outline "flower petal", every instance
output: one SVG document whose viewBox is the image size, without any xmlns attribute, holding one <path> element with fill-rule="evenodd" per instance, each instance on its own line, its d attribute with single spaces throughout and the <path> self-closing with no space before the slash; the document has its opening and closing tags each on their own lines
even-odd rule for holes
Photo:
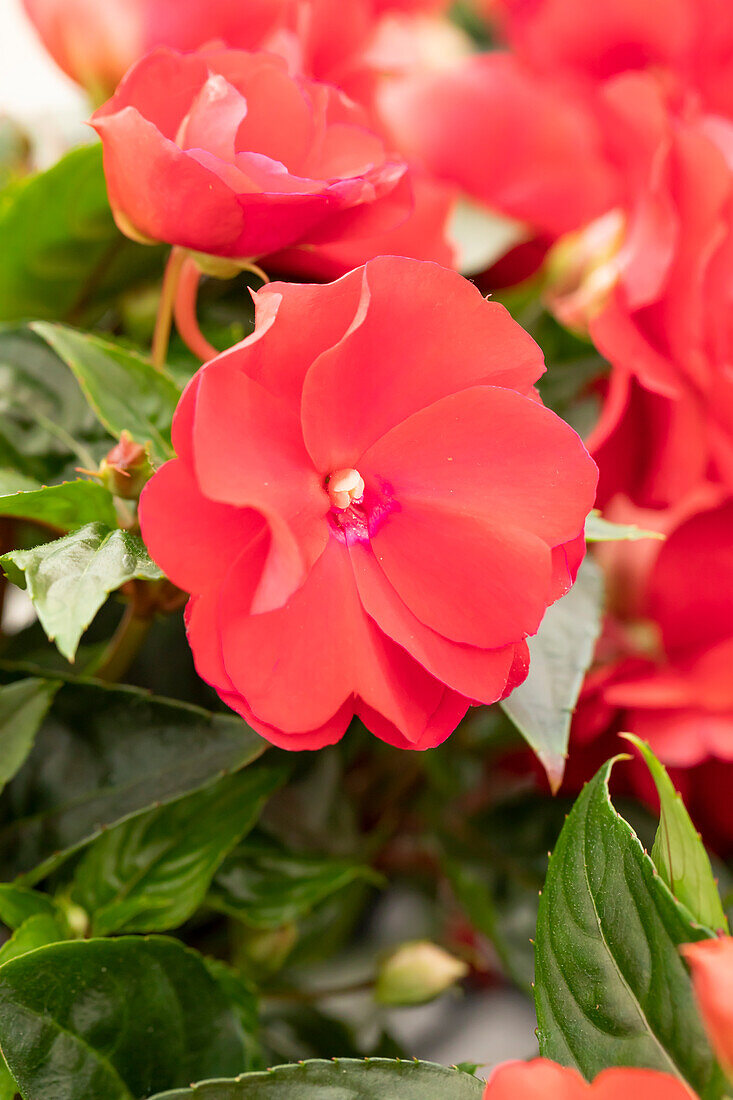
<svg viewBox="0 0 733 1100">
<path fill-rule="evenodd" d="M 503 523 L 488 523 L 484 518 L 410 501 L 389 516 L 371 541 L 374 554 L 383 571 L 405 604 L 424 624 L 453 641 L 485 648 L 497 648 L 515 643 L 536 632 L 551 598 L 551 553 L 546 543 L 530 532 Z"/>
<path fill-rule="evenodd" d="M 389 483 L 397 500 L 441 505 L 457 512 L 484 517 L 493 524 L 523 527 L 553 546 L 578 536 L 578 517 L 587 515 L 593 506 L 598 471 L 578 436 L 564 421 L 538 403 L 513 391 L 486 386 L 474 387 L 446 397 L 412 415 L 382 437 L 365 453 L 358 468 L 366 479 L 371 475 Z"/>
<path fill-rule="evenodd" d="M 366 449 L 405 418 L 449 394 L 476 384 L 510 386 L 526 392 L 544 371 L 541 350 L 500 305 L 487 302 L 473 285 L 455 272 L 430 263 L 395 257 L 380 257 L 366 264 L 361 304 L 351 328 L 341 341 L 315 361 L 304 382 L 302 418 L 305 442 L 317 468 L 326 471 L 355 465 Z"/>
</svg>

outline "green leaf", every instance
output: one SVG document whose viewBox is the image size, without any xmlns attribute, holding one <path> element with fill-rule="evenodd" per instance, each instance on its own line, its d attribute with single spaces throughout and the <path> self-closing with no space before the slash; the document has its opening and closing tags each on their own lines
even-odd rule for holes
<svg viewBox="0 0 733 1100">
<path fill-rule="evenodd" d="M 323 1100 L 327 1097 L 337 1100 L 481 1100 L 484 1083 L 458 1069 L 451 1069 L 425 1062 L 391 1060 L 376 1058 L 363 1061 L 336 1059 L 330 1062 L 316 1061 L 276 1067 L 261 1073 L 246 1074 L 232 1081 L 204 1081 L 190 1088 L 152 1097 L 151 1100 Z"/>
<path fill-rule="evenodd" d="M 14 469 L 10 468 L 0 468 L 0 495 L 5 496 L 22 492 L 36 491 L 43 488 L 42 484 L 32 477 L 25 475 Z"/>
<path fill-rule="evenodd" d="M 111 530 L 102 523 L 91 523 L 60 539 L 26 550 L 13 551 L 1 557 L 0 562 L 10 580 L 21 587 L 26 587 L 46 634 L 68 660 L 72 662 L 82 635 L 110 594 L 133 578 L 156 580 L 163 576 L 151 559 L 140 537 L 119 529 Z"/>
<path fill-rule="evenodd" d="M 663 880 L 677 899 L 686 906 L 694 920 L 718 932 L 728 932 L 728 923 L 722 904 L 709 859 L 699 834 L 694 827 L 680 795 L 675 789 L 664 767 L 655 756 L 647 743 L 631 734 L 625 734 L 626 739 L 635 745 L 642 755 L 656 786 L 660 801 L 660 822 L 652 850 L 651 857 Z"/>
<path fill-rule="evenodd" d="M 140 444 L 150 443 L 153 457 L 161 462 L 173 454 L 170 438 L 171 421 L 181 393 L 178 387 L 164 372 L 155 369 L 149 361 L 139 354 L 103 338 L 64 326 L 41 322 L 31 326 L 57 353 L 74 373 L 90 405 L 105 428 L 118 439 L 124 429 Z"/>
<path fill-rule="evenodd" d="M 11 883 L 0 883 L 0 920 L 11 929 L 15 930 L 32 916 L 45 915 L 52 917 L 58 917 L 58 908 L 52 899 L 47 895 L 37 891 Z"/>
<path fill-rule="evenodd" d="M 601 626 L 603 592 L 602 575 L 596 564 L 586 557 L 580 569 L 575 584 L 567 594 L 548 609 L 537 634 L 528 640 L 530 655 L 530 668 L 527 679 L 500 705 L 536 754 L 546 771 L 552 790 L 557 791 L 563 779 L 571 720 L 586 672 L 590 665 Z"/>
<path fill-rule="evenodd" d="M 18 1095 L 17 1086 L 5 1064 L 0 1059 L 0 1100 L 14 1100 Z"/>
<path fill-rule="evenodd" d="M 587 518 L 585 528 L 585 537 L 588 542 L 607 541 L 634 541 L 646 539 L 664 540 L 666 536 L 661 532 L 642 529 L 634 525 L 624 525 L 611 522 L 605 519 L 598 510 L 593 510 Z"/>
<path fill-rule="evenodd" d="M 586 786 L 569 815 L 552 856 L 540 903 L 537 928 L 535 997 L 541 1055 L 576 1068 L 590 1080 L 606 1067 L 620 1065 L 647 1067 L 670 1073 L 685 1080 L 705 1100 L 721 1097 L 722 1079 L 696 1008 L 689 976 L 679 951 L 680 944 L 713 936 L 712 931 L 690 921 L 688 912 L 673 897 L 629 825 L 617 813 L 609 798 L 608 780 L 614 761 L 609 761 Z"/>
<path fill-rule="evenodd" d="M 375 882 L 380 880 L 371 869 L 354 861 L 290 852 L 263 836 L 242 842 L 225 862 L 216 876 L 208 900 L 213 907 L 258 929 L 275 929 L 302 918 L 322 901 L 360 879 Z"/>
<path fill-rule="evenodd" d="M 67 856 L 111 826 L 155 806 L 167 804 L 255 761 L 268 745 L 239 718 L 155 697 L 136 689 L 71 683 L 62 685 L 27 763 L 7 790 L 6 821 L 0 825 L 0 861 L 8 876 L 25 875 L 26 883 L 38 882 Z"/>
<path fill-rule="evenodd" d="M 112 940 L 94 940 L 57 943 L 11 961 L 0 969 L 0 1045 L 7 1063 L 26 1100 L 137 1100 L 157 1091 L 179 1087 L 204 1076 L 236 1073 L 244 1060 L 244 1037 L 239 1019 L 208 972 L 202 958 L 173 940 L 156 937 L 148 939 L 131 937 Z"/>
<path fill-rule="evenodd" d="M 0 791 L 17 772 L 28 757 L 38 730 L 59 687 L 58 682 L 29 678 L 0 687 Z"/>
<path fill-rule="evenodd" d="M 70 531 L 87 524 L 98 521 L 110 528 L 118 526 L 112 495 L 103 485 L 87 480 L 78 480 L 32 490 L 8 493 L 0 496 L 0 516 L 9 516 L 42 523 L 63 531 Z"/>
<path fill-rule="evenodd" d="M 40 338 L 26 328 L 0 326 L 0 465 L 7 471 L 15 471 L 31 483 L 11 482 L 3 486 L 4 493 L 19 489 L 40 488 L 40 484 L 74 476 L 74 467 L 81 465 L 92 468 L 110 447 L 109 436 L 100 426 L 68 368 Z"/>
<path fill-rule="evenodd" d="M 3 247 L 0 269 L 0 321 L 28 318 L 61 318 L 99 311 L 124 288 L 155 276 L 161 267 L 161 251 L 143 247 L 126 239 L 115 226 L 110 210 L 102 165 L 102 145 L 96 144 L 72 150 L 49 170 L 36 175 L 4 192 L 0 200 L 0 237 Z"/>
<path fill-rule="evenodd" d="M 197 910 L 219 865 L 242 836 L 254 826 L 270 794 L 285 780 L 287 773 L 282 769 L 259 767 L 228 776 L 203 791 L 140 816 L 104 833 L 87 851 L 77 869 L 71 898 L 91 914 L 93 935 L 107 935 L 113 932 L 162 931 L 179 926 Z"/>
<path fill-rule="evenodd" d="M 27 919 L 0 948 L 0 966 L 28 952 L 44 946 L 64 940 L 68 938 L 66 931 L 62 926 L 59 920 L 47 914 L 39 913 Z"/>
</svg>

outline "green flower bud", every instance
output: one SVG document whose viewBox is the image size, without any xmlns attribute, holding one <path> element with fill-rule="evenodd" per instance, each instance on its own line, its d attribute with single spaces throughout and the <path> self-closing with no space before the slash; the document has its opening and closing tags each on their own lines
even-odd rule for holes
<svg viewBox="0 0 733 1100">
<path fill-rule="evenodd" d="M 437 997 L 468 974 L 469 968 L 466 963 L 430 941 L 417 941 L 401 945 L 384 960 L 379 971 L 375 992 L 376 999 L 384 1004 L 397 1005 L 413 1005 L 425 1003 Z"/>
</svg>

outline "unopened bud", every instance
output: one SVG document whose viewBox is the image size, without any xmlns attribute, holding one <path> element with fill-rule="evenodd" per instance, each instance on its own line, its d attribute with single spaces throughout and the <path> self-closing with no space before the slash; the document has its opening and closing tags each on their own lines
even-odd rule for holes
<svg viewBox="0 0 733 1100">
<path fill-rule="evenodd" d="M 375 990 L 376 999 L 384 1004 L 397 1005 L 413 1005 L 425 1003 L 439 996 L 468 974 L 469 968 L 466 963 L 428 940 L 403 944 L 385 959 L 380 967 Z"/>
<path fill-rule="evenodd" d="M 124 499 L 137 500 L 146 482 L 152 477 L 153 471 L 147 447 L 135 442 L 129 432 L 123 431 L 118 442 L 101 462 L 98 475 L 103 484 L 115 495 Z"/>
<path fill-rule="evenodd" d="M 626 229 L 625 217 L 619 209 L 613 209 L 580 230 L 566 234 L 551 248 L 546 265 L 547 287 L 545 296 L 549 307 L 561 323 L 569 328 L 586 333 L 591 320 L 603 309 L 620 278 L 623 264 L 622 248 Z"/>
</svg>

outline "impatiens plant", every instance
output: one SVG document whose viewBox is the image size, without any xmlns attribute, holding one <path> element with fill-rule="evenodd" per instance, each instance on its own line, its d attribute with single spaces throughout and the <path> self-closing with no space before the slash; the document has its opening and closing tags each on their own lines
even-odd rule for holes
<svg viewBox="0 0 733 1100">
<path fill-rule="evenodd" d="M 733 409 L 729 357 L 733 23 L 720 5 L 610 0 L 601 11 L 573 0 L 444 4 L 441 0 L 22 0 L 55 61 L 89 93 L 91 130 L 55 161 L 31 134 L 0 135 L 0 1100 L 628 1100 L 723 1100 L 733 1094 L 729 856 L 733 854 L 732 534 Z M 513 989 L 536 1021 L 511 1047 L 503 1009 Z"/>
</svg>

